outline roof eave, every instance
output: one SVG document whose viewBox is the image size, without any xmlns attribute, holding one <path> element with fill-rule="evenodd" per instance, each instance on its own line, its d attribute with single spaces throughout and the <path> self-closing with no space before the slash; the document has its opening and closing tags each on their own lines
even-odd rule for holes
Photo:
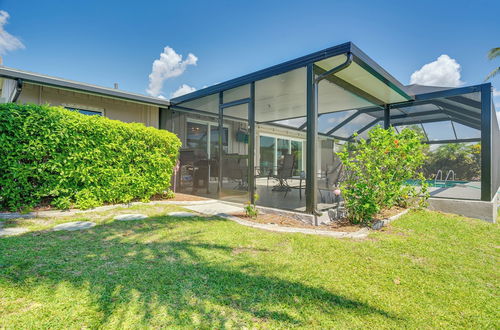
<svg viewBox="0 0 500 330">
<path fill-rule="evenodd" d="M 168 107 L 171 103 L 169 101 L 143 95 L 121 91 L 109 88 L 86 84 L 54 77 L 28 72 L 2 66 L 0 68 L 0 77 L 11 79 L 22 79 L 24 82 L 39 85 L 63 89 L 112 98 L 125 100 L 164 107 Z"/>
</svg>

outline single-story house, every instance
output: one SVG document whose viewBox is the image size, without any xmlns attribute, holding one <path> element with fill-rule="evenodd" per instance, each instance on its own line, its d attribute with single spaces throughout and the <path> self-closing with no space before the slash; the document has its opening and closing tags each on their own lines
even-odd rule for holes
<svg viewBox="0 0 500 330">
<path fill-rule="evenodd" d="M 455 88 L 412 85 L 404 86 L 352 43 L 348 42 L 178 97 L 167 100 L 22 71 L 0 66 L 0 85 L 2 102 L 14 102 L 59 105 L 88 114 L 96 114 L 129 122 L 138 122 L 177 133 L 183 144 L 180 156 L 180 165 L 174 181 L 175 191 L 236 202 L 253 201 L 257 192 L 259 205 L 315 214 L 336 204 L 337 198 L 332 192 L 342 178 L 342 166 L 335 152 L 344 144 L 366 135 L 375 124 L 400 130 L 406 126 L 422 132 L 431 152 L 445 145 L 477 145 L 473 169 L 464 170 L 452 161 L 439 163 L 427 173 L 431 189 L 431 208 L 495 221 L 500 183 L 500 134 L 492 97 L 491 83 Z"/>
</svg>

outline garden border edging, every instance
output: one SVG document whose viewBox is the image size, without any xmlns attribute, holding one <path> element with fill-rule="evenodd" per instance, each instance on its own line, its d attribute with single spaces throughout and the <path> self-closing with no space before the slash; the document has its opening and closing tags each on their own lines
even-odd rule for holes
<svg viewBox="0 0 500 330">
<path fill-rule="evenodd" d="M 408 208 L 397 214 L 385 219 L 376 221 L 371 225 L 371 229 L 374 230 L 379 230 L 393 221 L 408 213 L 411 209 L 412 208 Z"/>
</svg>

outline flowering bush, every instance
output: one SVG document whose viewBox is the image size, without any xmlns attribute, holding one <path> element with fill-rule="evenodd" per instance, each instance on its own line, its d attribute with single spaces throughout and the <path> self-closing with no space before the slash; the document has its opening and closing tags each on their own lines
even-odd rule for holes
<svg viewBox="0 0 500 330">
<path fill-rule="evenodd" d="M 256 202 L 258 201 L 259 197 L 259 195 L 258 194 L 254 194 L 254 201 L 252 204 L 249 200 L 244 207 L 245 211 L 247 217 L 256 218 L 258 215 L 258 210 L 256 206 Z"/>
<path fill-rule="evenodd" d="M 392 128 L 386 130 L 377 125 L 368 134 L 368 139 L 361 139 L 357 142 L 349 143 L 343 151 L 338 153 L 344 165 L 346 177 L 341 186 L 349 219 L 354 223 L 368 223 L 374 215 L 383 209 L 397 205 L 406 206 L 415 199 L 418 194 L 423 193 L 425 199 L 427 195 L 427 186 L 420 171 L 425 159 L 424 148 L 421 135 L 413 130 L 403 129 L 399 134 Z M 417 187 L 406 184 L 407 180 L 419 177 L 422 181 L 422 188 L 419 192 Z"/>
</svg>

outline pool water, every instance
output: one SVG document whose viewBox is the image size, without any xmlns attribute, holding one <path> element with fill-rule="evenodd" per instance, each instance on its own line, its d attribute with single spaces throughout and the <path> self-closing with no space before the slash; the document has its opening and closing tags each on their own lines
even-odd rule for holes
<svg viewBox="0 0 500 330">
<path fill-rule="evenodd" d="M 436 180 L 438 181 L 432 180 L 426 180 L 429 186 L 430 187 L 449 188 L 454 187 L 457 185 L 464 185 L 470 182 L 467 181 L 455 181 L 449 180 L 445 182 L 444 180 Z M 421 180 L 408 180 L 406 181 L 408 185 L 419 186 L 421 185 Z"/>
</svg>

